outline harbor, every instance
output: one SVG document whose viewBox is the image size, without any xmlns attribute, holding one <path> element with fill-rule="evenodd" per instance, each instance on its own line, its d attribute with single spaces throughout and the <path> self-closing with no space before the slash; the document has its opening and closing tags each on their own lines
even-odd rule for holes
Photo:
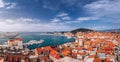
<svg viewBox="0 0 120 62">
<path fill-rule="evenodd" d="M 120 62 L 120 0 L 0 0 L 0 62 Z"/>
<path fill-rule="evenodd" d="M 4 61 L 8 61 L 10 62 L 15 61 L 22 62 L 20 61 L 31 62 L 42 62 L 40 61 L 47 62 L 68 62 L 66 61 L 73 62 L 89 62 L 119 62 L 120 58 L 120 41 L 120 35 L 119 33 L 103 32 L 78 32 L 74 34 L 73 34 L 69 32 L 65 32 L 64 35 L 66 39 L 73 37 L 76 39 L 71 42 L 65 42 L 61 44 L 55 44 L 43 46 L 38 46 L 38 45 L 40 45 L 44 44 L 45 41 L 43 40 L 37 40 L 39 41 L 33 40 L 29 41 L 25 43 L 23 43 L 23 39 L 21 38 L 17 38 L 9 40 L 8 41 L 8 45 L 1 46 L 0 51 L 1 54 L 0 57 L 4 57 Z M 34 49 L 29 48 L 29 46 L 33 47 L 33 45 L 37 45 L 37 46 L 38 47 L 34 47 Z M 25 44 L 28 47 L 24 47 Z M 14 56 L 17 57 L 19 58 L 14 58 Z M 9 57 L 9 59 L 6 58 Z"/>
<path fill-rule="evenodd" d="M 34 45 L 26 45 L 25 47 L 28 47 L 29 49 L 34 49 L 38 47 L 50 46 L 50 45 L 59 45 L 59 44 L 62 44 L 67 42 L 73 42 L 74 41 L 74 38 L 69 38 L 69 39 L 66 36 L 56 35 L 56 34 L 46 34 L 46 33 L 41 33 L 40 32 L 39 33 L 37 32 L 37 33 L 36 32 L 33 32 L 33 33 L 25 33 L 23 32 L 23 33 L 19 33 L 18 37 L 22 38 L 23 39 L 23 44 L 28 44 L 28 43 L 30 44 L 29 42 L 31 41 L 34 40 L 34 41 L 40 41 L 40 42 L 36 42 L 41 44 L 36 44 L 34 43 Z M 0 38 L 1 44 L 5 44 L 6 46 L 7 42 L 9 39 L 8 38 Z M 41 41 L 40 40 L 42 40 L 43 42 L 41 43 Z M 43 40 L 44 40 L 44 41 Z M 61 40 L 62 40 L 62 41 Z"/>
</svg>

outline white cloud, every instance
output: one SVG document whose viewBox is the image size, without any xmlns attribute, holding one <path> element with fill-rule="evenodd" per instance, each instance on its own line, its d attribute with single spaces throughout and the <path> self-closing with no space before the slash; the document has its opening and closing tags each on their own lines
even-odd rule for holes
<svg viewBox="0 0 120 62">
<path fill-rule="evenodd" d="M 23 18 L 19 18 L 17 19 L 0 19 L 0 23 L 1 27 L 0 25 L 0 31 L 11 31 L 9 32 L 16 31 L 26 31 L 35 32 L 39 31 L 37 32 L 42 31 L 65 31 L 73 29 L 72 28 L 66 25 L 57 23 L 43 23 L 39 21 L 39 22 L 35 20 L 39 20 L 37 19 Z M 30 23 L 31 22 L 33 23 Z"/>
<path fill-rule="evenodd" d="M 4 0 L 0 0 L 0 8 L 3 8 L 5 5 L 3 1 Z"/>
<path fill-rule="evenodd" d="M 119 10 L 120 6 L 120 3 L 119 5 L 120 1 L 120 0 L 100 0 L 95 2 L 94 2 L 90 4 L 85 5 L 86 8 L 90 10 L 88 11 L 92 11 L 90 12 L 97 14 L 98 13 L 102 13 L 99 15 L 106 15 L 115 14 L 120 12 L 120 8 Z M 96 12 L 93 12 L 94 11 Z"/>
<path fill-rule="evenodd" d="M 96 20 L 100 18 L 93 16 L 95 17 L 91 16 L 93 17 L 80 17 L 74 20 L 72 20 L 70 16 L 69 17 L 68 13 L 66 13 L 62 12 L 64 13 L 60 13 L 50 22 L 57 22 L 70 24 L 73 23 L 80 23 L 84 21 L 92 20 Z"/>
<path fill-rule="evenodd" d="M 71 19 L 71 17 L 67 14 L 69 13 L 65 13 L 64 12 L 60 13 L 53 18 L 51 22 L 54 23 L 61 22 L 70 21 Z"/>
<path fill-rule="evenodd" d="M 41 21 L 37 19 L 27 18 L 21 18 L 23 17 L 16 19 L 0 19 L 0 22 L 6 22 L 4 23 L 11 24 L 22 24 L 20 23 L 25 24 L 36 24 L 40 22 Z M 5 21 L 3 21 L 3 20 L 4 20 Z"/>
<path fill-rule="evenodd" d="M 100 18 L 96 17 L 80 17 L 74 20 L 71 20 L 71 19 L 67 21 L 62 22 L 64 23 L 71 24 L 76 23 L 80 23 L 85 21 L 89 21 L 98 20 Z"/>
<path fill-rule="evenodd" d="M 119 15 L 120 17 L 120 0 L 99 0 L 94 2 L 93 2 L 84 6 L 87 11 L 93 16 L 101 17 L 102 19 L 102 21 L 106 21 L 106 20 L 109 22 L 116 22 L 114 23 L 118 22 L 119 24 L 120 19 Z M 107 20 L 107 19 L 108 19 L 109 20 Z"/>
<path fill-rule="evenodd" d="M 95 20 L 99 18 L 96 17 L 81 17 L 77 18 L 78 21 L 82 21 L 91 20 Z"/>
<path fill-rule="evenodd" d="M 26 18 L 20 18 L 16 20 L 18 21 L 17 22 L 30 24 L 35 24 L 40 23 L 40 20 L 38 19 Z"/>
<path fill-rule="evenodd" d="M 17 3 L 10 3 L 9 6 L 6 7 L 6 9 L 8 9 L 15 8 L 16 4 Z"/>
<path fill-rule="evenodd" d="M 56 22 L 60 22 L 60 19 L 56 18 L 54 18 L 54 20 L 53 18 L 51 22 L 56 23 Z"/>
<path fill-rule="evenodd" d="M 68 16 L 68 14 L 66 13 L 60 13 L 56 16 L 59 17 Z"/>
<path fill-rule="evenodd" d="M 72 19 L 68 16 L 64 16 L 66 17 L 62 17 L 62 20 L 70 20 Z"/>
<path fill-rule="evenodd" d="M 0 8 L 10 9 L 15 7 L 16 5 L 16 3 L 6 2 L 5 2 L 2 0 L 0 0 Z"/>
<path fill-rule="evenodd" d="M 11 19 L 7 19 L 3 21 L 9 24 L 14 24 L 18 22 L 16 21 Z"/>
</svg>

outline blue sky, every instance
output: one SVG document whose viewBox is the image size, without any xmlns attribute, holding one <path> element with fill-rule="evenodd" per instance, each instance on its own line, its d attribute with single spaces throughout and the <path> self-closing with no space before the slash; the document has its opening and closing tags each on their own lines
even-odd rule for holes
<svg viewBox="0 0 120 62">
<path fill-rule="evenodd" d="M 24 31 L 35 32 L 42 31 L 40 32 L 55 31 L 68 31 L 79 28 L 87 28 L 97 30 L 113 29 L 117 29 L 120 28 L 120 0 L 0 0 L 0 31 Z"/>
</svg>

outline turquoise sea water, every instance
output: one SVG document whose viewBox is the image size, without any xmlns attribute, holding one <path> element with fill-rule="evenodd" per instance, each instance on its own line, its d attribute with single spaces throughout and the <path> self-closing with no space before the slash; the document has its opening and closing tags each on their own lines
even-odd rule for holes
<svg viewBox="0 0 120 62">
<path fill-rule="evenodd" d="M 37 47 L 49 46 L 53 45 L 57 45 L 62 44 L 67 42 L 71 42 L 75 40 L 72 38 L 68 39 L 67 37 L 56 35 L 48 34 L 35 32 L 26 33 L 28 32 L 24 33 L 20 33 L 19 37 L 23 38 L 23 42 L 25 43 L 30 41 L 31 40 L 35 40 L 40 41 L 38 40 L 43 40 L 45 41 L 41 44 L 37 44 L 36 46 L 36 44 L 28 46 L 29 49 L 33 49 Z M 0 42 L 7 42 L 8 39 L 0 39 Z"/>
</svg>

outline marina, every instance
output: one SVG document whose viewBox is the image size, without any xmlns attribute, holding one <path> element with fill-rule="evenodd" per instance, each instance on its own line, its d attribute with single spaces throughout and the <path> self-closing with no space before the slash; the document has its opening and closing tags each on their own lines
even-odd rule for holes
<svg viewBox="0 0 120 62">
<path fill-rule="evenodd" d="M 59 35 L 54 35 L 54 34 L 46 34 L 47 33 L 33 32 L 31 33 L 31 32 L 29 33 L 29 32 L 25 33 L 23 32 L 23 33 L 19 33 L 19 36 L 17 36 L 23 38 L 23 45 L 29 48 L 29 49 L 34 49 L 38 47 L 43 47 L 43 46 L 59 45 L 59 44 L 63 44 L 63 43 L 71 42 L 74 41 L 74 38 L 67 38 L 66 36 L 61 36 L 61 35 L 59 36 Z M 1 44 L 7 44 L 6 42 L 9 40 L 8 38 L 0 38 L 0 42 L 1 42 Z M 33 40 L 34 39 L 34 40 Z M 62 41 L 61 40 L 62 40 Z M 33 41 L 33 42 L 32 42 Z"/>
<path fill-rule="evenodd" d="M 55 39 L 57 38 L 61 40 L 62 39 L 69 39 L 68 43 L 67 41 L 60 44 L 58 41 L 59 44 L 54 44 L 54 41 L 50 46 L 50 44 L 43 46 L 42 46 L 46 40 L 46 39 L 42 40 L 31 40 L 25 43 L 22 41 L 25 39 L 21 38 L 18 38 L 10 39 L 7 41 L 7 45 L 0 45 L 0 53 L 6 53 L 5 54 L 5 56 L 9 57 L 10 55 L 12 59 L 17 59 L 15 60 L 19 61 L 23 59 L 21 57 L 22 54 L 24 58 L 23 61 L 29 60 L 27 61 L 30 62 L 35 62 L 39 61 L 52 62 L 64 62 L 72 60 L 78 62 L 89 62 L 87 61 L 94 62 L 117 62 L 117 61 L 119 62 L 120 52 L 120 48 L 119 50 L 120 44 L 120 35 L 119 33 L 103 32 L 78 32 L 75 34 L 73 34 L 69 32 L 65 33 L 64 32 L 64 36 L 52 35 L 46 35 L 46 33 L 44 38 L 44 35 L 42 33 L 41 37 L 42 39 L 45 38 L 46 36 L 48 42 L 48 38 L 53 39 L 54 39 L 55 43 L 56 41 Z M 24 35 L 25 37 L 28 36 L 34 36 L 36 38 L 35 34 L 33 35 L 29 34 Z M 18 59 L 12 57 L 14 56 L 10 54 L 15 54 L 15 55 L 20 58 Z M 74 39 L 70 41 L 71 37 L 75 38 Z M 40 34 L 37 33 L 37 36 L 40 37 Z M 9 61 L 11 61 L 12 60 L 6 59 L 4 60 Z M 1 58 L 2 56 L 2 54 L 0 56 Z M 28 47 L 23 47 L 26 46 Z M 52 36 L 52 38 L 50 37 Z M 114 37 L 114 41 L 113 39 Z M 43 35 L 43 38 L 42 37 Z M 44 59 L 45 58 L 47 59 Z M 38 59 L 40 60 L 37 60 Z"/>
</svg>

